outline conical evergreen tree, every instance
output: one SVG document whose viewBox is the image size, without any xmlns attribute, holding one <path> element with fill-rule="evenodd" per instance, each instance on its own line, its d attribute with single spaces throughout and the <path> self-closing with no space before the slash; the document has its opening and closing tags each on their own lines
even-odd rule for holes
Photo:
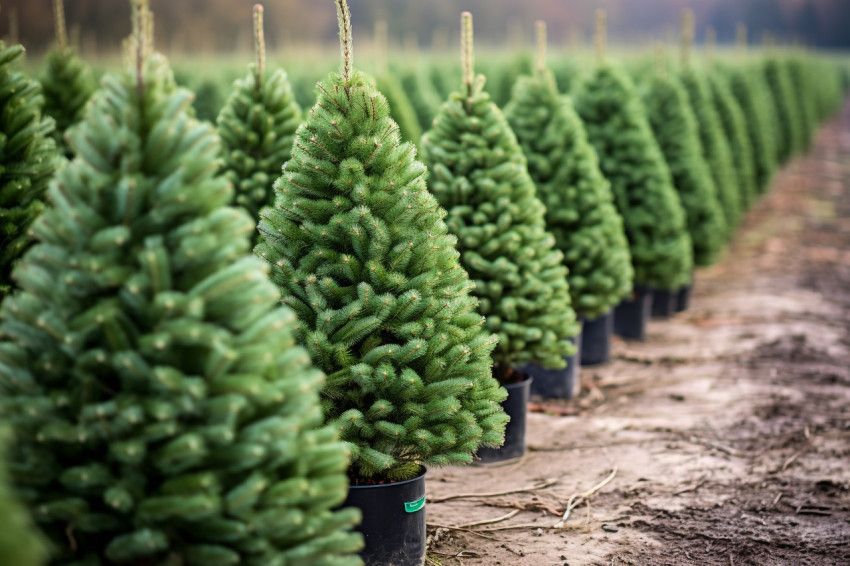
<svg viewBox="0 0 850 566">
<path fill-rule="evenodd" d="M 778 146 L 778 160 L 780 164 L 784 164 L 795 154 L 802 149 L 802 127 L 799 116 L 795 92 L 787 66 L 783 60 L 775 56 L 769 56 L 764 62 L 764 71 L 777 112 L 777 121 L 779 125 Z"/>
<path fill-rule="evenodd" d="M 735 99 L 723 74 L 715 71 L 708 74 L 707 79 L 712 92 L 718 115 L 730 149 L 735 167 L 738 193 L 742 212 L 746 211 L 758 193 L 755 173 L 753 152 L 747 132 L 745 119 L 742 110 Z"/>
<path fill-rule="evenodd" d="M 38 242 L 15 269 L 22 291 L 6 299 L 0 312 L 0 383 L 3 407 L 17 436 L 10 467 L 17 489 L 56 548 L 55 565 L 110 564 L 182 566 L 302 564 L 357 565 L 360 536 L 345 531 L 357 520 L 357 510 L 332 511 L 347 495 L 347 451 L 332 428 L 322 428 L 318 392 L 323 377 L 293 340 L 294 315 L 273 306 L 278 296 L 260 261 L 249 255 L 253 223 L 242 210 L 228 207 L 233 189 L 217 171 L 218 142 L 213 130 L 186 115 L 192 95 L 176 87 L 164 59 L 145 56 L 150 20 L 140 0 L 135 10 L 135 70 L 107 78 L 90 105 L 86 119 L 68 134 L 78 158 L 61 170 L 50 189 L 51 206 L 33 226 Z"/>
<path fill-rule="evenodd" d="M 419 143 L 422 132 L 415 110 L 396 72 L 391 72 L 388 63 L 389 46 L 388 41 L 388 26 L 386 20 L 380 20 L 375 23 L 375 34 L 376 66 L 375 83 L 377 88 L 386 99 L 389 105 L 391 116 L 399 127 L 402 141 L 410 141 L 415 145 Z"/>
<path fill-rule="evenodd" d="M 429 74 L 421 66 L 414 70 L 402 71 L 401 79 L 403 88 L 407 94 L 417 116 L 421 131 L 425 131 L 431 127 L 434 118 L 441 104 L 441 98 L 436 89 Z"/>
<path fill-rule="evenodd" d="M 257 61 L 250 69 L 246 77 L 236 81 L 234 89 L 218 117 L 217 128 L 222 142 L 225 174 L 235 187 L 235 204 L 245 208 L 252 219 L 259 220 L 259 211 L 273 202 L 272 182 L 279 176 L 283 164 L 288 161 L 296 130 L 301 121 L 301 111 L 294 99 L 287 75 L 281 68 L 267 73 L 265 67 L 265 49 L 262 25 L 262 5 L 255 5 L 254 11 L 255 47 Z"/>
<path fill-rule="evenodd" d="M 691 63 L 691 53 L 694 30 L 693 15 L 690 10 L 684 10 L 682 18 L 681 47 L 682 68 L 680 78 L 687 94 L 691 108 L 697 118 L 700 140 L 716 191 L 717 197 L 723 211 L 728 239 L 734 233 L 742 213 L 742 207 L 738 189 L 738 179 L 730 149 L 718 115 L 712 90 L 704 73 L 693 67 Z"/>
<path fill-rule="evenodd" d="M 533 71 L 534 63 L 532 58 L 526 53 L 520 53 L 510 58 L 506 61 L 502 59 L 491 59 L 482 66 L 482 74 L 489 78 L 484 88 L 490 95 L 492 101 L 499 108 L 506 106 L 512 95 L 512 90 L 518 77 L 530 75 Z"/>
<path fill-rule="evenodd" d="M 600 62 L 596 70 L 579 85 L 575 94 L 576 108 L 585 125 L 589 139 L 599 155 L 602 172 L 611 184 L 615 202 L 622 216 L 631 252 L 635 284 L 660 289 L 678 289 L 690 283 L 693 264 L 692 245 L 686 229 L 685 215 L 658 145 L 653 137 L 644 109 L 631 82 L 623 72 L 604 61 L 602 52 L 604 24 L 599 23 L 598 41 Z"/>
<path fill-rule="evenodd" d="M 700 138 L 708 167 L 715 185 L 716 193 L 723 212 L 727 231 L 727 238 L 731 237 L 739 223 L 742 212 L 742 204 L 738 189 L 738 178 L 730 148 L 714 101 L 714 96 L 705 74 L 687 65 L 682 71 L 680 77 L 695 115 L 699 117 L 697 121 Z"/>
<path fill-rule="evenodd" d="M 553 75 L 544 63 L 545 31 L 543 22 L 538 22 L 538 62 L 534 75 L 521 77 L 515 85 L 512 100 L 504 111 L 528 161 L 528 171 L 536 185 L 539 197 L 546 206 L 546 225 L 556 238 L 556 247 L 564 252 L 564 262 L 569 272 L 568 278 L 572 305 L 578 314 L 590 319 L 606 313 L 632 290 L 632 266 L 622 220 L 614 205 L 610 187 L 600 171 L 597 156 L 574 109 L 570 99 L 559 95 Z"/>
<path fill-rule="evenodd" d="M 483 89 L 484 76 L 475 77 L 472 65 L 472 44 L 471 15 L 465 11 L 463 18 L 464 72 L 461 92 L 454 92 L 436 115 L 433 128 L 422 137 L 423 157 L 431 172 L 430 187 L 447 212 L 450 231 L 457 236 L 462 263 L 476 282 L 475 293 L 479 298 L 488 329 L 499 334 L 499 344 L 493 355 L 497 375 L 503 383 L 513 378 L 513 368 L 531 361 L 547 368 L 564 368 L 566 358 L 575 351 L 568 339 L 578 333 L 562 253 L 555 248 L 555 237 L 546 229 L 544 204 L 537 198 L 535 186 L 528 173 L 526 159 L 505 117 Z"/>
<path fill-rule="evenodd" d="M 703 155 L 703 149 L 700 141 L 697 120 L 690 106 L 687 94 L 677 78 L 668 74 L 662 66 L 649 81 L 643 90 L 642 97 L 655 138 L 664 156 L 672 177 L 673 183 L 685 212 L 688 232 L 692 242 L 694 263 L 698 266 L 711 266 L 724 246 L 726 231 L 725 218 L 717 197 L 715 184 Z"/>
<path fill-rule="evenodd" d="M 379 75 L 376 80 L 376 87 L 385 97 L 389 105 L 392 118 L 398 124 L 402 141 L 408 141 L 414 144 L 418 144 L 422 134 L 422 130 L 415 110 L 402 85 L 394 73 L 385 73 Z"/>
<path fill-rule="evenodd" d="M 434 85 L 440 97 L 441 103 L 455 90 L 457 81 L 463 71 L 453 57 L 451 61 L 437 59 L 432 62 L 430 74 Z"/>
<path fill-rule="evenodd" d="M 275 186 L 275 207 L 263 210 L 259 228 L 263 239 L 254 251 L 270 263 L 273 279 L 283 291 L 283 302 L 295 310 L 300 321 L 299 337 L 317 365 L 329 375 L 324 390 L 324 413 L 353 449 L 352 481 L 364 478 L 406 479 L 417 475 L 422 464 L 437 465 L 471 462 L 473 452 L 482 444 L 493 446 L 503 443 L 506 416 L 499 405 L 507 394 L 491 376 L 491 353 L 498 339 L 487 333 L 471 292 L 473 285 L 459 263 L 454 241 L 443 220 L 445 213 L 425 186 L 426 168 L 415 159 L 415 146 L 400 141 L 398 126 L 390 117 L 386 100 L 351 64 L 351 22 L 346 0 L 337 0 L 344 62 L 341 72 L 320 83 L 318 100 L 297 132 L 292 157 Z"/>
<path fill-rule="evenodd" d="M 786 60 L 790 79 L 796 95 L 800 127 L 800 151 L 806 151 L 810 148 L 813 136 L 817 123 L 816 99 L 814 93 L 814 88 L 819 82 L 818 78 L 812 75 L 806 61 L 800 55 L 793 55 Z"/>
<path fill-rule="evenodd" d="M 748 135 L 753 152 L 756 181 L 756 187 L 760 193 L 766 192 L 777 166 L 776 161 L 776 151 L 777 135 L 775 117 L 776 110 L 766 84 L 759 69 L 750 62 L 743 64 L 730 66 L 725 69 L 732 92 L 740 106 L 746 122 Z"/>
<path fill-rule="evenodd" d="M 50 137 L 54 129 L 53 119 L 42 117 L 43 100 L 39 85 L 13 68 L 25 50 L 20 45 L 7 47 L 0 41 L 0 302 L 12 289 L 11 272 L 14 264 L 31 244 L 30 226 L 43 208 L 42 197 L 50 177 L 58 165 L 55 143 Z"/>
<path fill-rule="evenodd" d="M 14 494 L 11 485 L 6 463 L 7 444 L 9 444 L 9 431 L 7 426 L 0 426 L 0 515 L 3 527 L 0 531 L 0 564 L 11 566 L 39 566 L 45 563 L 48 554 L 46 542 L 36 529 L 28 511 Z"/>
<path fill-rule="evenodd" d="M 55 120 L 56 126 L 53 135 L 59 151 L 69 158 L 73 157 L 73 153 L 64 136 L 67 130 L 82 119 L 86 104 L 96 90 L 96 84 L 90 67 L 77 55 L 76 50 L 68 45 L 64 12 L 64 0 L 54 0 L 54 9 L 57 43 L 56 47 L 48 52 L 44 60 L 44 70 L 40 78 L 45 101 L 44 113 Z"/>
</svg>

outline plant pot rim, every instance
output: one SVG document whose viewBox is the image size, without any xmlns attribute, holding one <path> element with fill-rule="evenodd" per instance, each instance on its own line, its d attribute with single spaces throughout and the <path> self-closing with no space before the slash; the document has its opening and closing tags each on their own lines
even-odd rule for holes
<svg viewBox="0 0 850 566">
<path fill-rule="evenodd" d="M 406 484 L 420 480 L 427 474 L 427 468 L 424 466 L 420 466 L 420 470 L 415 477 L 405 480 L 393 481 L 388 483 L 367 485 L 359 485 L 349 484 L 349 489 L 362 489 L 383 488 L 387 488 Z"/>
<path fill-rule="evenodd" d="M 520 370 L 514 369 L 515 371 L 523 376 L 523 379 L 519 381 L 513 381 L 509 383 L 505 384 L 500 382 L 499 385 L 505 388 L 514 388 L 521 387 L 533 380 L 533 376 Z"/>
</svg>

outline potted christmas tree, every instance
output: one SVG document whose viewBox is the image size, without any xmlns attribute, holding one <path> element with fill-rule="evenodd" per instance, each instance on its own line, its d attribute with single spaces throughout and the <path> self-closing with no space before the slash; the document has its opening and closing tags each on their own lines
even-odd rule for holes
<svg viewBox="0 0 850 566">
<path fill-rule="evenodd" d="M 525 451 L 524 429 L 525 407 L 530 385 L 523 367 L 530 362 L 547 369 L 557 369 L 566 367 L 566 358 L 575 352 L 575 345 L 570 341 L 579 331 L 571 305 L 564 256 L 555 246 L 555 237 L 546 229 L 545 208 L 528 173 L 526 159 L 505 117 L 483 89 L 484 77 L 473 73 L 472 16 L 466 11 L 462 17 L 463 80 L 460 91 L 450 95 L 435 117 L 432 128 L 422 138 L 423 157 L 430 170 L 430 188 L 447 212 L 450 231 L 457 236 L 462 263 L 475 281 L 475 295 L 479 298 L 487 329 L 499 335 L 499 344 L 493 353 L 495 375 L 510 393 L 505 407 L 511 415 L 505 445 L 498 453 L 482 452 L 480 456 L 489 461 L 520 457 Z"/>
<path fill-rule="evenodd" d="M 297 131 L 291 158 L 275 185 L 276 203 L 261 213 L 261 241 L 254 251 L 270 264 L 272 280 L 281 288 L 284 303 L 294 309 L 299 319 L 298 336 L 317 366 L 329 375 L 322 394 L 325 418 L 336 427 L 352 452 L 349 504 L 362 508 L 366 547 L 362 555 L 367 564 L 420 564 L 425 552 L 424 465 L 468 464 L 479 445 L 497 446 L 503 441 L 506 418 L 499 404 L 507 394 L 491 376 L 491 354 L 498 338 L 488 332 L 471 291 L 473 284 L 459 262 L 455 242 L 443 219 L 445 212 L 425 186 L 426 168 L 415 159 L 415 146 L 400 141 L 398 125 L 391 119 L 386 99 L 352 65 L 351 18 L 346 0 L 335 0 L 339 19 L 343 66 L 318 86 L 318 101 Z"/>
<path fill-rule="evenodd" d="M 694 20 L 691 10 L 684 10 L 682 17 L 681 50 L 681 71 L 680 78 L 688 96 L 688 100 L 695 115 L 699 117 L 698 124 L 700 139 L 705 156 L 717 193 L 718 200 L 722 208 L 727 231 L 725 235 L 727 239 L 733 235 L 740 219 L 742 206 L 738 190 L 738 180 L 730 149 L 717 112 L 712 91 L 703 72 L 691 66 L 691 52 L 694 34 Z"/>
<path fill-rule="evenodd" d="M 728 79 L 731 90 L 745 115 L 748 134 L 753 151 L 757 190 L 760 194 L 766 191 L 776 168 L 776 137 L 775 108 L 760 68 L 749 60 L 742 60 L 734 64 L 726 65 L 723 69 Z M 745 26 L 739 23 L 737 27 L 737 38 L 738 50 L 743 55 L 747 48 L 747 31 Z"/>
<path fill-rule="evenodd" d="M 668 74 L 663 53 L 659 53 L 656 72 L 642 90 L 642 98 L 654 136 L 663 154 L 686 216 L 687 227 L 692 243 L 695 266 L 707 266 L 713 263 L 724 246 L 726 230 L 725 219 L 717 197 L 714 183 L 703 155 L 703 150 L 699 137 L 697 120 L 690 106 L 686 92 L 677 78 Z M 653 316 L 669 316 L 673 310 L 683 310 L 687 306 L 691 285 L 686 285 L 667 301 L 658 300 L 660 294 L 656 292 L 653 303 Z"/>
<path fill-rule="evenodd" d="M 14 271 L 21 290 L 7 298 L 0 311 L 0 408 L 16 435 L 8 462 L 15 488 L 52 544 L 55 564 L 119 564 L 181 566 L 311 563 L 357 565 L 361 538 L 348 530 L 360 515 L 354 510 L 333 511 L 345 499 L 348 453 L 332 428 L 323 426 L 318 394 L 323 377 L 293 339 L 294 315 L 275 306 L 279 293 L 269 281 L 262 262 L 250 255 L 254 224 L 243 210 L 229 207 L 233 187 L 218 173 L 218 141 L 211 126 L 199 123 L 188 114 L 192 94 L 176 87 L 163 58 L 148 54 L 150 27 L 147 8 L 138 0 L 134 10 L 134 69 L 105 79 L 84 120 L 68 133 L 76 158 L 59 173 L 49 189 L 50 205 L 32 227 L 37 241 Z"/>
<path fill-rule="evenodd" d="M 11 292 L 13 285 L 11 274 L 14 264 L 32 244 L 30 226 L 43 208 L 42 197 L 50 177 L 59 163 L 54 141 L 50 136 L 54 129 L 54 120 L 42 116 L 43 99 L 38 83 L 29 79 L 15 68 L 25 50 L 19 45 L 7 47 L 0 41 L 0 301 Z"/>
<path fill-rule="evenodd" d="M 265 68 L 265 44 L 263 28 L 263 6 L 258 4 L 254 6 L 254 31 L 256 60 L 245 77 L 236 81 L 232 92 L 217 118 L 217 129 L 222 142 L 225 174 L 235 187 L 235 204 L 245 208 L 252 219 L 259 219 L 259 211 L 273 202 L 272 182 L 279 176 L 282 164 L 288 161 L 296 129 L 302 120 L 301 111 L 294 99 L 287 75 L 281 68 L 268 73 Z"/>
<path fill-rule="evenodd" d="M 53 135 L 60 152 L 70 159 L 74 155 L 64 137 L 67 130 L 82 119 L 86 104 L 96 89 L 96 85 L 91 69 L 78 55 L 75 49 L 68 44 L 64 7 L 64 0 L 54 0 L 54 13 L 56 40 L 56 46 L 47 53 L 44 60 L 45 67 L 40 78 L 45 101 L 44 113 L 55 120 L 56 126 Z"/>
<path fill-rule="evenodd" d="M 644 340 L 646 323 L 651 305 L 652 289 L 677 290 L 690 282 L 692 267 L 692 248 L 685 224 L 685 216 L 660 149 L 653 136 L 645 111 L 631 82 L 622 71 L 604 61 L 605 39 L 605 15 L 600 10 L 597 20 L 597 57 L 599 63 L 595 71 L 580 84 L 575 96 L 576 108 L 586 127 L 589 139 L 600 156 L 601 171 L 611 183 L 615 202 L 623 218 L 631 253 L 635 284 L 632 296 L 618 306 L 615 315 L 615 332 L 627 338 Z"/>
<path fill-rule="evenodd" d="M 556 245 L 564 254 L 564 262 L 569 270 L 568 278 L 572 306 L 584 322 L 584 331 L 580 336 L 580 363 L 590 365 L 607 361 L 610 356 L 610 341 L 613 319 L 610 310 L 631 292 L 633 271 L 622 220 L 614 205 L 609 184 L 600 171 L 597 156 L 573 107 L 571 100 L 559 94 L 552 74 L 545 64 L 546 35 L 544 22 L 537 22 L 538 52 L 536 71 L 532 76 L 521 77 L 515 85 L 512 100 L 504 112 L 528 161 L 528 171 L 537 187 L 537 193 L 546 207 L 546 224 L 556 239 Z M 550 381 L 542 371 L 537 371 L 532 386 L 532 392 L 543 392 L 542 383 Z M 554 397 L 568 397 L 575 393 L 574 389 L 552 387 Z M 578 386 L 578 380 L 573 379 L 573 386 Z"/>
<path fill-rule="evenodd" d="M 710 86 L 722 129 L 725 133 L 732 154 L 738 181 L 738 190 L 742 212 L 746 212 L 754 200 L 757 194 L 757 185 L 754 159 L 750 142 L 747 132 L 745 118 L 741 109 L 731 91 L 725 75 L 713 70 L 707 77 Z"/>
</svg>

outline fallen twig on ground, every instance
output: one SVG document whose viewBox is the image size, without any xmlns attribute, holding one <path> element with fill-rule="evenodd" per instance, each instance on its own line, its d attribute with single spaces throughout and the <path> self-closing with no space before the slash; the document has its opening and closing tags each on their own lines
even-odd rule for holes
<svg viewBox="0 0 850 566">
<path fill-rule="evenodd" d="M 431 503 L 437 503 L 455 499 L 466 498 L 485 498 L 539 490 L 555 484 L 560 480 L 557 479 L 551 479 L 542 481 L 535 485 L 514 489 L 497 492 L 477 493 L 467 493 L 453 494 L 445 496 L 429 498 L 428 501 Z"/>
<path fill-rule="evenodd" d="M 480 531 L 473 529 L 453 526 L 440 524 L 436 523 L 427 522 L 425 527 L 438 529 L 444 529 L 448 531 L 452 530 L 457 531 L 474 534 L 483 538 L 490 540 L 498 540 L 497 538 L 489 536 Z"/>
<path fill-rule="evenodd" d="M 549 414 L 556 416 L 573 416 L 581 413 L 579 408 L 571 406 L 562 406 L 539 403 L 528 403 L 528 411 L 540 413 Z"/>
<path fill-rule="evenodd" d="M 574 495 L 570 497 L 567 507 L 560 521 L 553 526 L 553 528 L 563 528 L 565 523 L 568 519 L 572 510 L 582 502 L 588 500 L 593 495 L 613 480 L 617 473 L 618 469 L 614 467 L 610 475 L 604 480 L 586 492 Z"/>
<path fill-rule="evenodd" d="M 489 524 L 493 524 L 510 518 L 514 516 L 519 513 L 521 509 L 518 508 L 500 517 L 493 519 L 489 519 L 453 526 L 440 526 L 444 528 L 455 529 L 466 529 L 477 526 Z"/>
<path fill-rule="evenodd" d="M 674 496 L 682 495 L 682 494 L 694 491 L 696 491 L 701 487 L 706 484 L 708 480 L 708 476 L 703 476 L 696 484 L 690 487 L 679 490 L 673 493 Z"/>
</svg>

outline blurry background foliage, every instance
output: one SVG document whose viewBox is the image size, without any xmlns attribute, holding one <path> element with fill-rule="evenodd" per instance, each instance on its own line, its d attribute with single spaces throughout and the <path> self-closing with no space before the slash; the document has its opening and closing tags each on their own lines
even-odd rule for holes
<svg viewBox="0 0 850 566">
<path fill-rule="evenodd" d="M 476 44 L 481 48 L 531 46 L 534 20 L 547 20 L 551 45 L 575 48 L 590 42 L 594 10 L 601 8 L 608 10 L 609 38 L 620 44 L 644 44 L 651 40 L 675 40 L 682 8 L 694 9 L 699 30 L 713 25 L 721 43 L 733 42 L 736 21 L 747 23 L 752 43 L 760 43 L 764 32 L 771 32 L 780 43 L 829 48 L 850 48 L 850 0 L 522 0 L 350 0 L 357 46 L 369 48 L 376 20 L 388 21 L 390 52 L 402 53 L 417 44 L 420 48 L 455 53 L 458 42 L 458 18 L 461 10 L 470 10 L 476 17 Z M 250 51 L 252 46 L 250 16 L 254 0 L 150 0 L 156 20 L 156 41 L 158 49 L 169 55 L 203 53 L 220 55 Z M 267 40 L 271 51 L 283 52 L 287 59 L 335 49 L 337 28 L 334 11 L 324 2 L 313 0 L 269 0 L 265 1 Z M 66 0 L 66 11 L 72 43 L 77 43 L 84 57 L 118 54 L 122 40 L 129 32 L 129 3 L 112 0 Z M 53 42 L 52 0 L 1 0 L 0 37 L 20 40 L 30 53 L 41 54 Z"/>
</svg>

